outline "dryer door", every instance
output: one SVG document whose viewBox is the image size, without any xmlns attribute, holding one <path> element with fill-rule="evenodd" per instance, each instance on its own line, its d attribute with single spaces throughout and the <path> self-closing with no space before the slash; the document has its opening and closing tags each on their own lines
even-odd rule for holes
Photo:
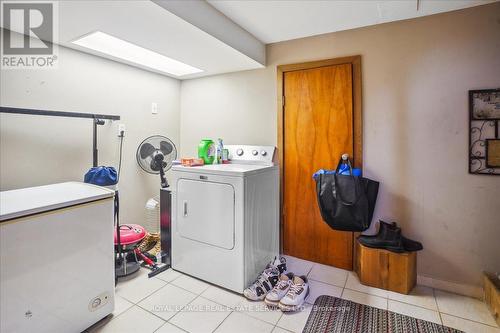
<svg viewBox="0 0 500 333">
<path fill-rule="evenodd" d="M 200 181 L 185 179 L 180 179 L 177 184 L 177 230 L 180 236 L 185 238 L 230 250 L 234 247 L 234 234 L 235 214 L 234 210 L 235 194 L 233 186 L 229 184 Z"/>
</svg>

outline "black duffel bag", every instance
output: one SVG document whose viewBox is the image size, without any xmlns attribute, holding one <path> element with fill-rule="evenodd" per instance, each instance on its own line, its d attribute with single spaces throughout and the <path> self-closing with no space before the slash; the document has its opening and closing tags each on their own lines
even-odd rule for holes
<svg viewBox="0 0 500 333">
<path fill-rule="evenodd" d="M 349 175 L 345 175 L 339 174 L 342 158 L 337 167 L 335 174 L 321 174 L 316 179 L 316 183 L 317 199 L 323 220 L 333 229 L 343 231 L 349 231 L 360 232 L 369 228 L 372 219 L 379 188 L 379 182 L 357 176 L 352 176 L 352 170 L 350 162 L 346 161 L 349 167 Z"/>
</svg>

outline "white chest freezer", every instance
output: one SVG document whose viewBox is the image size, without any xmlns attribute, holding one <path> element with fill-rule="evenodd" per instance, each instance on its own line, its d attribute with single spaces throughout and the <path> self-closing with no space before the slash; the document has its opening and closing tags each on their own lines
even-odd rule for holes
<svg viewBox="0 0 500 333">
<path fill-rule="evenodd" d="M 113 231 L 114 192 L 105 188 L 77 182 L 64 183 L 0 192 L 0 332 L 80 332 L 111 313 L 114 308 L 114 256 Z"/>
</svg>

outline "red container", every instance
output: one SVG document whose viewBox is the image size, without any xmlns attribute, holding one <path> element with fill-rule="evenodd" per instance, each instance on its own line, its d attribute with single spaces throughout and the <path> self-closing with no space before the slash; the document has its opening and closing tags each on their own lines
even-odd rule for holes
<svg viewBox="0 0 500 333">
<path fill-rule="evenodd" d="M 138 243 L 143 240 L 146 234 L 146 230 L 141 225 L 133 224 L 124 224 L 120 226 L 120 242 L 122 246 L 133 245 Z M 114 244 L 118 246 L 116 228 L 114 234 Z"/>
</svg>

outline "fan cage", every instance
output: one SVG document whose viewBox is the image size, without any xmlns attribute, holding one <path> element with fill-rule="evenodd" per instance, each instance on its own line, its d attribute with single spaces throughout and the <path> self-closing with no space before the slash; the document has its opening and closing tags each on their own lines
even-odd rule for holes
<svg viewBox="0 0 500 333">
<path fill-rule="evenodd" d="M 171 154 L 165 155 L 165 162 L 167 162 L 167 165 L 164 169 L 165 172 L 169 170 L 172 166 L 172 162 L 177 158 L 177 148 L 174 142 L 168 138 L 164 136 L 158 135 L 155 135 L 148 137 L 141 142 L 138 147 L 136 154 L 136 159 L 138 163 L 142 170 L 150 174 L 155 174 L 155 175 L 159 174 L 159 171 L 155 171 L 151 170 L 148 166 L 151 161 L 151 155 L 146 159 L 141 158 L 139 153 L 142 146 L 146 143 L 148 143 L 156 147 L 158 146 L 160 141 L 166 141 L 171 144 L 173 148 Z"/>
</svg>

